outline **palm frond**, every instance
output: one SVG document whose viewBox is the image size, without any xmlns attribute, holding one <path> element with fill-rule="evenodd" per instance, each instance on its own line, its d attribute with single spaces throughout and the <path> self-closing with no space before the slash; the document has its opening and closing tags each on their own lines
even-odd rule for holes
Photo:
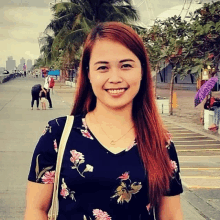
<svg viewBox="0 0 220 220">
<path fill-rule="evenodd" d="M 137 11 L 133 6 L 129 5 L 126 5 L 122 6 L 114 6 L 118 12 L 119 11 L 121 13 L 123 13 L 127 18 L 131 20 L 136 21 L 140 20 L 140 18 Z"/>
<path fill-rule="evenodd" d="M 128 18 L 122 13 L 118 12 L 113 12 L 115 13 L 111 13 L 107 18 L 106 16 L 106 21 L 116 21 L 126 23 L 128 22 Z"/>
<path fill-rule="evenodd" d="M 84 41 L 87 35 L 87 31 L 84 27 L 84 29 L 79 29 L 69 32 L 68 35 L 67 34 L 65 38 L 61 43 L 61 45 L 67 44 L 68 43 L 82 45 L 82 44 Z"/>
</svg>

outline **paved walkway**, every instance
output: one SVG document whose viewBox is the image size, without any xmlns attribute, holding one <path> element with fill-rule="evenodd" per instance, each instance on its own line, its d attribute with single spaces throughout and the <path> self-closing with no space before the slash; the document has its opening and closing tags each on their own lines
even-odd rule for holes
<svg viewBox="0 0 220 220">
<path fill-rule="evenodd" d="M 199 213 L 207 219 L 220 219 L 220 207 L 219 209 L 220 196 L 220 138 L 197 129 L 193 128 L 193 124 L 187 124 L 179 123 L 175 121 L 169 116 L 162 116 L 164 122 L 167 128 L 172 134 L 173 138 L 177 151 L 179 159 L 181 172 L 181 177 L 185 190 L 182 196 L 182 199 L 188 202 L 192 206 L 199 211 Z"/>
<path fill-rule="evenodd" d="M 39 83 L 43 84 L 43 79 L 23 78 L 19 78 L 0 85 L 0 142 L 1 140 L 0 154 L 0 220 L 7 220 L 16 219 L 18 220 L 23 219 L 23 215 L 25 206 L 25 192 L 30 163 L 34 148 L 45 126 L 50 119 L 69 114 L 72 103 L 74 89 L 64 86 L 60 87 L 58 83 L 56 83 L 55 91 L 51 96 L 54 108 L 52 110 L 40 111 L 36 110 L 36 106 L 34 110 L 30 110 L 30 104 L 31 98 L 30 91 L 32 86 Z M 181 196 L 185 220 L 219 219 L 214 216 L 219 205 L 215 208 L 218 192 L 210 191 L 205 190 L 196 194 L 195 192 L 186 188 L 184 192 Z M 209 202 L 209 207 L 207 207 L 207 202 L 204 198 L 210 198 L 210 195 L 213 200 Z"/>
<path fill-rule="evenodd" d="M 0 151 L 0 220 L 22 220 L 25 206 L 25 196 L 27 177 L 34 148 L 48 121 L 59 116 L 66 115 L 70 112 L 70 108 L 68 104 L 64 103 L 60 97 L 56 95 L 51 95 L 52 101 L 55 108 L 52 110 L 38 111 L 35 106 L 34 110 L 30 110 L 31 97 L 30 92 L 32 86 L 39 83 L 43 84 L 43 79 L 38 79 L 18 78 L 0 85 L 0 144 L 1 142 Z"/>
</svg>

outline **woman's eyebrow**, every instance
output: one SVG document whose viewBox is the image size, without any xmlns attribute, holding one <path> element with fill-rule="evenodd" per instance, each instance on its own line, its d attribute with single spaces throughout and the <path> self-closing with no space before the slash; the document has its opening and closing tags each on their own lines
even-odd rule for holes
<svg viewBox="0 0 220 220">
<path fill-rule="evenodd" d="M 126 61 L 136 62 L 134 60 L 130 59 L 126 59 L 119 61 L 119 63 L 128 62 Z"/>
<path fill-rule="evenodd" d="M 109 64 L 109 62 L 105 61 L 96 61 L 98 62 L 94 63 L 94 65 L 101 64 Z M 134 60 L 130 59 L 124 59 L 118 62 L 120 63 L 127 62 L 127 61 L 136 62 Z"/>
<path fill-rule="evenodd" d="M 94 64 L 94 65 L 99 64 L 108 64 L 110 62 L 104 61 L 99 61 L 95 63 Z"/>
</svg>

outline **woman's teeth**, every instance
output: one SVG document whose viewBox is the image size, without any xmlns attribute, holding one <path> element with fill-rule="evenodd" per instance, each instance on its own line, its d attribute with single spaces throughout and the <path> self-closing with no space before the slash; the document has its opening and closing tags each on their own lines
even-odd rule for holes
<svg viewBox="0 0 220 220">
<path fill-rule="evenodd" d="M 124 89 L 117 89 L 115 90 L 107 90 L 109 93 L 114 94 L 122 93 L 126 90 Z"/>
</svg>

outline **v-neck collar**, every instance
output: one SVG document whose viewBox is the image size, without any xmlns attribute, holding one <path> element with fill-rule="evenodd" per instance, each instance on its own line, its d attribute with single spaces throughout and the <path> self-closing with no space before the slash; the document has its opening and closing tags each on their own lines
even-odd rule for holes
<svg viewBox="0 0 220 220">
<path fill-rule="evenodd" d="M 131 143 L 128 147 L 121 151 L 117 153 L 114 153 L 109 150 L 99 142 L 99 141 L 89 128 L 86 123 L 85 116 L 86 115 L 78 115 L 76 116 L 75 117 L 74 123 L 73 127 L 82 131 L 82 130 L 87 132 L 91 135 L 92 139 L 96 140 L 98 143 L 99 147 L 106 151 L 106 153 L 114 156 L 120 156 L 131 150 L 133 147 L 137 145 L 136 139 L 133 141 Z"/>
</svg>

